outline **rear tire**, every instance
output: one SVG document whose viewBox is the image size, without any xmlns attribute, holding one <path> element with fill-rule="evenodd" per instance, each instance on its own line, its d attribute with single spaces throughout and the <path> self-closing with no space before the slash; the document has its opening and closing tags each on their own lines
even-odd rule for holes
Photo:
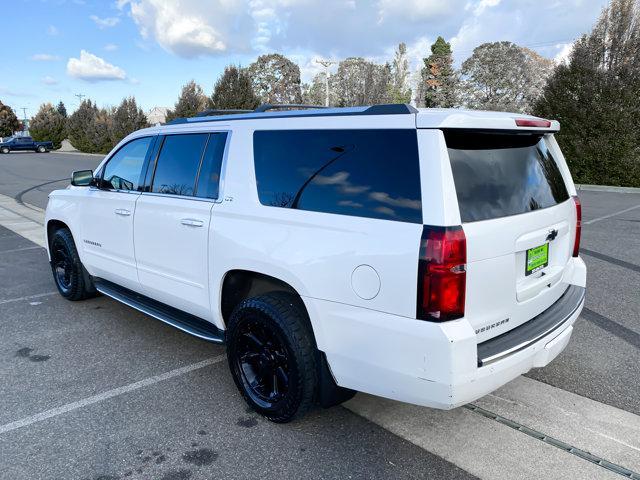
<svg viewBox="0 0 640 480">
<path fill-rule="evenodd" d="M 231 316 L 226 335 L 227 355 L 231 372 L 237 387 L 250 407 L 271 421 L 278 423 L 285 423 L 303 415 L 314 405 L 318 383 L 317 356 L 315 346 L 306 315 L 298 306 L 291 294 L 283 292 L 275 292 L 247 299 L 237 306 Z"/>
<path fill-rule="evenodd" d="M 7 147 L 2 147 L 0 150 L 1 153 L 4 154 L 8 154 L 10 151 L 11 150 Z"/>
<path fill-rule="evenodd" d="M 83 300 L 95 296 L 97 292 L 96 291 L 90 276 L 84 268 L 81 262 L 70 230 L 66 228 L 61 228 L 53 233 L 50 244 L 51 266 L 55 284 L 60 294 L 69 300 L 74 301 Z"/>
<path fill-rule="evenodd" d="M 46 148 L 44 146 L 40 146 L 37 148 L 37 152 L 40 153 L 44 153 L 46 152 Z"/>
</svg>

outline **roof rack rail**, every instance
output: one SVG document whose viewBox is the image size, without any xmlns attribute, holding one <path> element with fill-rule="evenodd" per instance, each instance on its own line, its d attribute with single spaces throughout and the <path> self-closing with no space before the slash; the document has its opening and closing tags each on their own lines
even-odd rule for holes
<svg viewBox="0 0 640 480">
<path fill-rule="evenodd" d="M 254 110 L 246 109 L 207 109 L 203 111 L 198 113 L 193 117 L 203 117 L 217 115 L 232 114 L 249 113 L 254 112 Z"/>
<path fill-rule="evenodd" d="M 253 112 L 258 113 L 265 112 L 270 110 L 285 109 L 289 108 L 290 109 L 324 109 L 329 107 L 316 105 L 298 104 L 270 104 L 266 103 L 268 104 L 263 104 L 257 107 Z"/>
<path fill-rule="evenodd" d="M 247 112 L 243 111 L 237 115 L 231 116 L 228 119 L 226 115 L 214 116 L 205 116 L 200 114 L 196 117 L 184 118 L 178 118 L 166 123 L 170 125 L 204 122 L 224 122 L 229 121 L 267 119 L 271 118 L 276 119 L 303 117 L 340 116 L 381 115 L 390 115 L 413 114 L 419 112 L 416 108 L 408 104 L 382 104 L 370 106 L 346 107 L 327 107 L 312 105 L 284 104 L 265 104 L 252 111 Z M 269 110 L 286 109 L 286 108 L 293 109 L 288 111 L 279 111 L 269 112 Z M 304 111 L 304 109 L 318 109 L 318 112 L 314 112 Z M 231 113 L 231 110 L 225 110 L 224 113 Z M 208 110 L 206 115 L 211 115 Z"/>
</svg>

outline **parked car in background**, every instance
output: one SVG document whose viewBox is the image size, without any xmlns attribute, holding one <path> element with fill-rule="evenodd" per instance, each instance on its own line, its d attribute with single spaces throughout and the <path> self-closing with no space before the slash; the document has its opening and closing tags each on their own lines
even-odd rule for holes
<svg viewBox="0 0 640 480">
<path fill-rule="evenodd" d="M 38 142 L 34 141 L 32 137 L 24 136 L 20 137 L 10 137 L 0 143 L 0 152 L 4 154 L 10 153 L 12 151 L 34 151 L 40 153 L 46 153 L 53 149 L 53 143 L 50 141 Z"/>
</svg>

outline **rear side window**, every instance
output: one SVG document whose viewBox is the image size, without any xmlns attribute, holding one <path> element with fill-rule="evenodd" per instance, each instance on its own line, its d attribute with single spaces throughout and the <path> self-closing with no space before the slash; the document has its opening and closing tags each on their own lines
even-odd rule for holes
<svg viewBox="0 0 640 480">
<path fill-rule="evenodd" d="M 227 134 L 225 133 L 212 133 L 209 138 L 205 151 L 200 171 L 198 177 L 196 192 L 197 197 L 216 199 L 219 195 L 219 181 Z"/>
<path fill-rule="evenodd" d="M 259 198 L 264 205 L 338 214 L 416 223 L 422 223 L 419 163 L 416 130 L 314 130 L 258 131 L 254 132 L 254 157 Z"/>
<path fill-rule="evenodd" d="M 192 134 L 170 135 L 165 137 L 157 162 L 151 191 L 157 193 L 187 196 L 193 196 L 196 178 L 204 150 L 207 142 L 208 134 Z"/>
<path fill-rule="evenodd" d="M 554 206 L 569 198 L 565 184 L 554 158 L 540 135 L 530 135 L 447 130 L 444 133 L 452 168 L 462 222 L 470 222 L 491 219 L 520 214 Z"/>
</svg>

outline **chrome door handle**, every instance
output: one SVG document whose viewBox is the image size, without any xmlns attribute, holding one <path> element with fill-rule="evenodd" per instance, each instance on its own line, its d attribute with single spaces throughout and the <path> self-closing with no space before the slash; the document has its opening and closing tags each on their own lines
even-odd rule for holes
<svg viewBox="0 0 640 480">
<path fill-rule="evenodd" d="M 202 227 L 203 225 L 203 221 L 199 220 L 191 219 L 186 218 L 181 220 L 181 224 L 189 226 L 198 227 Z"/>
<path fill-rule="evenodd" d="M 115 209 L 114 213 L 121 216 L 130 216 L 131 214 L 132 213 L 128 210 L 124 209 Z"/>
</svg>

